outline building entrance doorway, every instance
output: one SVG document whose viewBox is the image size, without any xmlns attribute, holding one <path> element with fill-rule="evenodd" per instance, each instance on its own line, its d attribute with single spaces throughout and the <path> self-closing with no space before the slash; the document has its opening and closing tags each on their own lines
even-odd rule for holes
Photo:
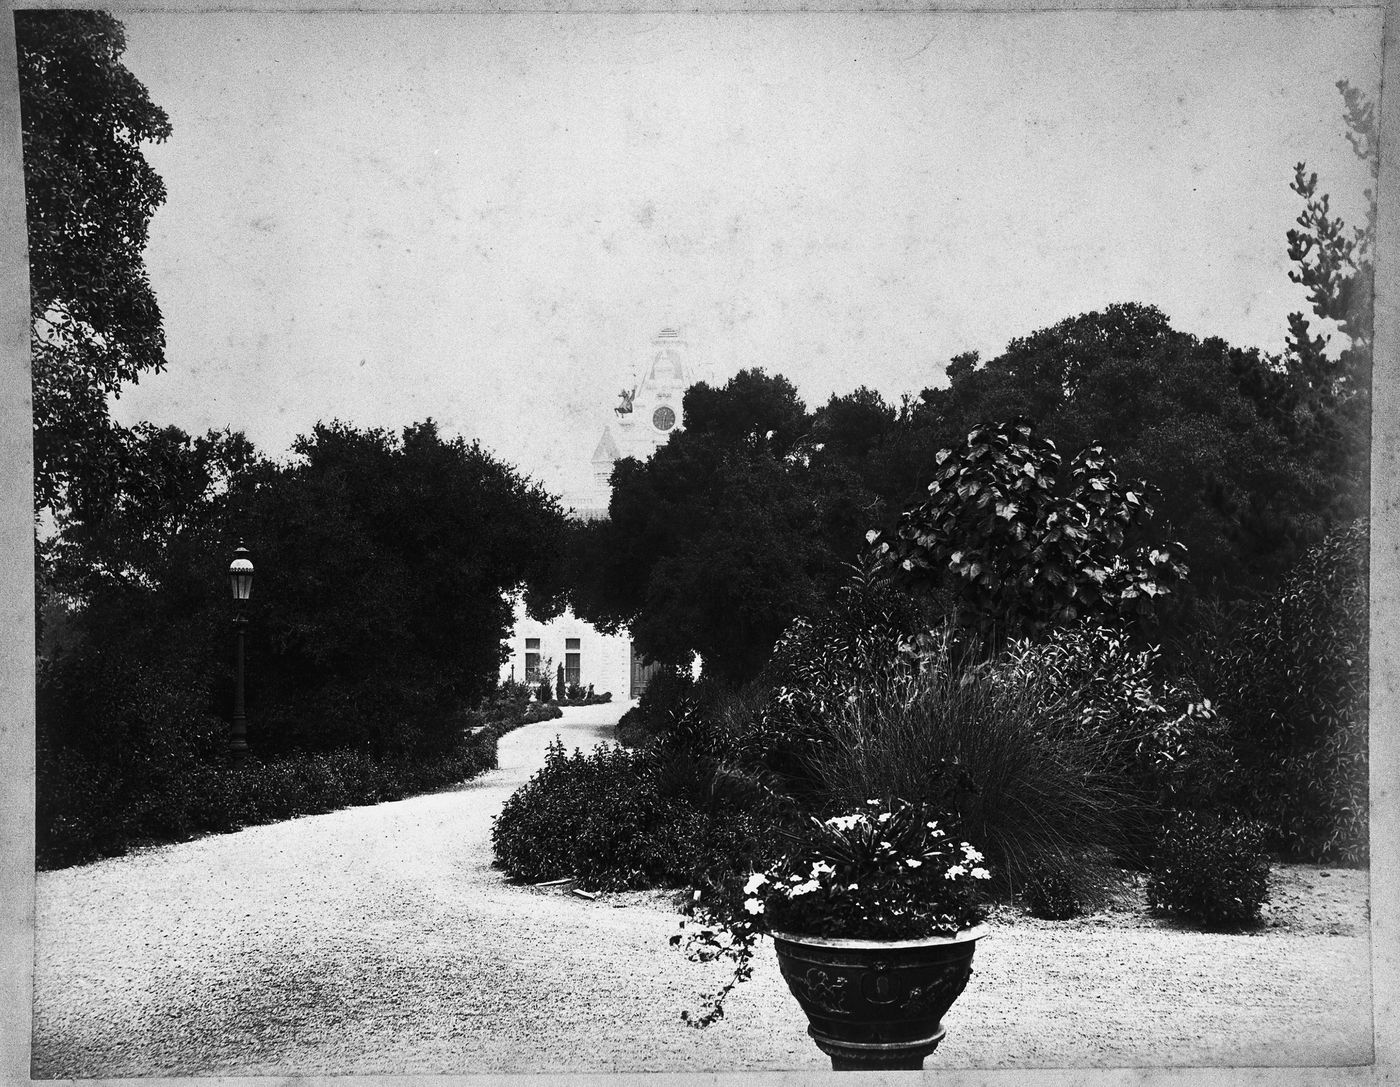
<svg viewBox="0 0 1400 1087">
<path fill-rule="evenodd" d="M 639 698 L 646 688 L 651 680 L 661 669 L 660 663 L 646 663 L 639 655 L 634 644 L 630 644 L 631 674 L 629 697 L 633 699 Z"/>
</svg>

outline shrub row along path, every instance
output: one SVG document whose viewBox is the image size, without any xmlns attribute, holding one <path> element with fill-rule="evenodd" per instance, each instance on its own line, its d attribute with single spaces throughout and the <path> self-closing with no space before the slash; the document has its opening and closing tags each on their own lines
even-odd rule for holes
<svg viewBox="0 0 1400 1087">
<path fill-rule="evenodd" d="M 458 788 L 422 797 L 257 827 L 38 876 L 33 1074 L 37 1077 L 552 1072 L 827 1068 L 765 947 L 753 979 L 732 996 L 729 1019 L 703 1032 L 682 1025 L 678 1013 L 723 978 L 720 966 L 692 964 L 667 942 L 678 921 L 663 894 L 604 895 L 591 902 L 560 889 L 512 886 L 491 865 L 490 818 L 543 761 L 546 746 L 557 733 L 570 748 L 605 741 L 625 704 L 566 709 L 563 719 L 527 726 L 502 738 L 499 769 Z M 1254 934 L 1222 935 L 1175 929 L 1124 911 L 1057 925 L 1016 916 L 979 947 L 973 981 L 946 1020 L 950 1034 L 928 1067 L 1365 1063 L 1369 1058 L 1369 977 L 1364 873 L 1290 869 L 1282 874 L 1271 925 Z"/>
</svg>

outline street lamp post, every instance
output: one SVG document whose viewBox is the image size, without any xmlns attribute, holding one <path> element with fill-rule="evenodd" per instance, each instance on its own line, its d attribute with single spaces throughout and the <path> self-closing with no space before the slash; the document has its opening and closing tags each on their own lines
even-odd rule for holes
<svg viewBox="0 0 1400 1087">
<path fill-rule="evenodd" d="M 236 635 L 236 665 L 233 715 L 228 747 L 230 757 L 236 763 L 245 759 L 247 751 L 244 694 L 244 650 L 246 619 L 244 609 L 250 596 L 254 570 L 246 549 L 240 544 L 229 567 L 230 586 L 235 606 L 234 627 Z"/>
</svg>

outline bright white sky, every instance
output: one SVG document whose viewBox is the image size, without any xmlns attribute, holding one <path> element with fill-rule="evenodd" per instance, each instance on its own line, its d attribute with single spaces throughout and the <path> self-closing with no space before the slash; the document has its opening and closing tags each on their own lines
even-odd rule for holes
<svg viewBox="0 0 1400 1087">
<path fill-rule="evenodd" d="M 1302 293 L 1288 281 L 1285 235 L 1301 205 L 1288 186 L 1295 162 L 1306 158 L 1343 214 L 1359 222 L 1364 173 L 1344 140 L 1338 78 L 1375 92 L 1379 69 L 1379 12 L 1347 11 L 669 16 L 127 14 L 128 64 L 172 118 L 174 137 L 148 154 L 170 191 L 153 224 L 147 261 L 166 321 L 169 367 L 123 395 L 117 417 L 175 423 L 193 431 L 233 425 L 275 456 L 321 418 L 397 428 L 430 415 L 560 491 L 582 486 L 600 428 L 660 327 L 684 329 L 701 374 L 721 381 L 750 364 L 788 375 L 812 406 L 865 382 L 891 398 L 940 382 L 943 364 L 961 350 L 997 354 L 1009 339 L 1117 300 L 1157 304 L 1179 328 L 1277 352 Z"/>
</svg>

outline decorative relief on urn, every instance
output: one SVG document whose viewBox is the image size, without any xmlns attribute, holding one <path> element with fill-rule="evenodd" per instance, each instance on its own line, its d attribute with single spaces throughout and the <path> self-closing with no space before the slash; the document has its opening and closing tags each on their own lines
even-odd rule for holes
<svg viewBox="0 0 1400 1087">
<path fill-rule="evenodd" d="M 860 990 L 867 1002 L 876 1005 L 893 1004 L 898 998 L 903 987 L 898 983 L 897 978 L 889 973 L 890 965 L 888 961 L 881 959 L 871 963 L 869 969 L 862 972 L 860 979 Z"/>
<path fill-rule="evenodd" d="M 916 1013 L 931 1010 L 939 1005 L 948 1006 L 964 991 L 972 972 L 970 962 L 952 964 L 939 976 L 931 980 L 926 985 L 913 987 L 901 1006 L 901 1010 Z"/>
<path fill-rule="evenodd" d="M 845 1004 L 847 995 L 846 990 L 849 979 L 845 977 L 830 978 L 825 971 L 812 967 L 802 975 L 795 973 L 784 975 L 790 986 L 799 998 L 821 1010 L 834 1013 L 848 1014 L 849 1010 Z"/>
</svg>

